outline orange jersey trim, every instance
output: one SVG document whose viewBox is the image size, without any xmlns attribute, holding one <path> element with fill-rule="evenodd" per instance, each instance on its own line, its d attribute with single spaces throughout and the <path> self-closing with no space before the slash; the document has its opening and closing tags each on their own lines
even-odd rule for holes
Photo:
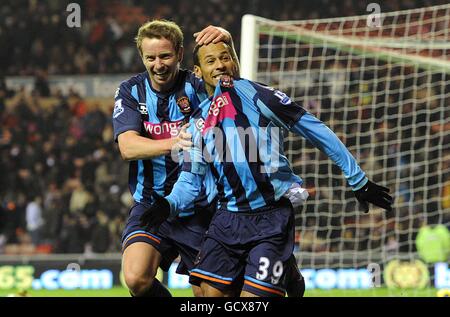
<svg viewBox="0 0 450 317">
<path fill-rule="evenodd" d="M 216 278 L 205 275 L 196 272 L 192 272 L 189 274 L 203 279 L 209 280 L 215 282 L 221 283 L 222 284 L 229 285 L 233 282 L 229 281 L 226 281 Z"/>
<path fill-rule="evenodd" d="M 247 280 L 245 280 L 244 283 L 249 285 L 255 288 L 268 292 L 278 295 L 285 297 L 283 296 L 285 296 L 284 292 L 273 289 L 251 282 Z"/>
<path fill-rule="evenodd" d="M 129 237 L 124 243 L 125 246 L 127 242 L 131 239 L 135 237 L 142 236 L 149 238 L 154 241 L 158 243 L 159 244 L 160 242 L 161 241 L 152 236 L 144 233 L 138 233 L 136 234 L 135 234 Z"/>
</svg>

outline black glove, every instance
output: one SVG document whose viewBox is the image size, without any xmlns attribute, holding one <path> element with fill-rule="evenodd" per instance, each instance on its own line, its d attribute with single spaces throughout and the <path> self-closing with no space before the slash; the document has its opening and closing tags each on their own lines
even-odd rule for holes
<svg viewBox="0 0 450 317">
<path fill-rule="evenodd" d="M 364 209 L 364 212 L 368 213 L 369 209 L 368 203 L 369 202 L 390 212 L 392 209 L 393 198 L 388 194 L 389 190 L 388 188 L 378 185 L 374 183 L 369 180 L 362 188 L 354 192 L 355 195 L 358 201 Z"/>
<path fill-rule="evenodd" d="M 170 205 L 166 199 L 154 193 L 153 197 L 155 200 L 153 204 L 144 212 L 140 218 L 140 226 L 146 228 L 150 231 L 154 232 L 158 231 L 159 227 L 170 215 Z"/>
</svg>

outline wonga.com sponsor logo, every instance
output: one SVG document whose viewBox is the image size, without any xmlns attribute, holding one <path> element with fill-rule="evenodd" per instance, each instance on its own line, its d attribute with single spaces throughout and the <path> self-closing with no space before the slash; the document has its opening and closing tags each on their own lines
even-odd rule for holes
<svg viewBox="0 0 450 317">
<path fill-rule="evenodd" d="M 167 139 L 178 136 L 179 127 L 182 125 L 182 120 L 178 121 L 165 121 L 161 123 L 153 123 L 145 121 L 144 123 L 144 127 L 149 136 L 153 139 L 158 140 L 163 139 Z"/>
</svg>

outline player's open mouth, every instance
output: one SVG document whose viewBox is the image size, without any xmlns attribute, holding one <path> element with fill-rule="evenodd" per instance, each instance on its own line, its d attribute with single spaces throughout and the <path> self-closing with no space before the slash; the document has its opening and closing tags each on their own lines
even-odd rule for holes
<svg viewBox="0 0 450 317">
<path fill-rule="evenodd" d="M 163 80 L 168 78 L 169 74 L 169 72 L 165 72 L 161 73 L 154 73 L 154 76 L 158 79 Z"/>
<path fill-rule="evenodd" d="M 213 79 L 218 80 L 219 80 L 222 75 L 231 75 L 227 73 L 223 73 L 216 75 L 212 76 Z"/>
</svg>

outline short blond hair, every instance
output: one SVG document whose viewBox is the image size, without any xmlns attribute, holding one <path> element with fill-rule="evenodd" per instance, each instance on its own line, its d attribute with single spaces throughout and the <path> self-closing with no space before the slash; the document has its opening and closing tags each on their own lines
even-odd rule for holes
<svg viewBox="0 0 450 317">
<path fill-rule="evenodd" d="M 135 40 L 137 48 L 142 57 L 142 42 L 144 38 L 159 38 L 157 39 L 164 38 L 170 41 L 173 45 L 177 54 L 183 46 L 183 41 L 184 37 L 180 27 L 174 22 L 162 19 L 158 20 L 153 20 L 146 23 L 142 25 L 139 29 Z"/>
</svg>

